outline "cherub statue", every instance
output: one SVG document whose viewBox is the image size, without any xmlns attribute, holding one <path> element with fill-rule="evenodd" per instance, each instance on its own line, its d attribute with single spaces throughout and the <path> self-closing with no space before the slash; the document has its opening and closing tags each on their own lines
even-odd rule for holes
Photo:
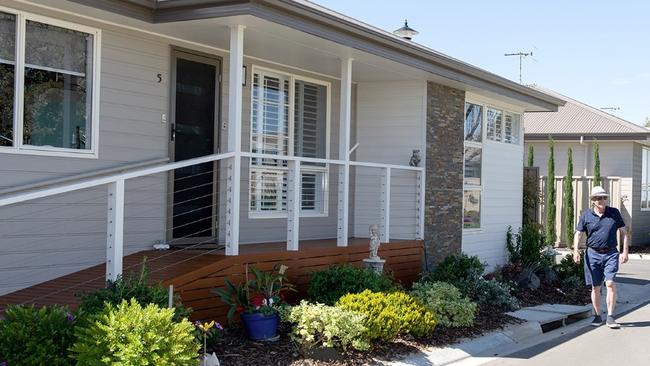
<svg viewBox="0 0 650 366">
<path fill-rule="evenodd" d="M 409 162 L 409 166 L 418 167 L 420 162 L 421 162 L 420 151 L 419 149 L 415 149 L 412 151 L 412 155 Z"/>
<path fill-rule="evenodd" d="M 378 252 L 378 250 L 380 246 L 380 241 L 379 228 L 377 224 L 373 224 L 369 226 L 370 242 L 370 258 L 373 259 L 379 259 Z"/>
</svg>

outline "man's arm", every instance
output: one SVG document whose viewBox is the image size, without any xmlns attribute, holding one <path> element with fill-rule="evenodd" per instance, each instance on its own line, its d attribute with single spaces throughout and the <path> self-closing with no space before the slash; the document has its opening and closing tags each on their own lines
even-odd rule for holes
<svg viewBox="0 0 650 366">
<path fill-rule="evenodd" d="M 620 262 L 625 264 L 628 260 L 628 256 L 630 243 L 630 240 L 627 227 L 625 225 L 624 227 L 620 227 L 618 230 L 621 234 L 623 237 L 623 250 L 620 256 Z"/>
<path fill-rule="evenodd" d="M 583 237 L 585 233 L 581 231 L 576 231 L 574 235 L 573 246 L 573 258 L 576 263 L 579 263 L 580 261 L 579 244 Z"/>
</svg>

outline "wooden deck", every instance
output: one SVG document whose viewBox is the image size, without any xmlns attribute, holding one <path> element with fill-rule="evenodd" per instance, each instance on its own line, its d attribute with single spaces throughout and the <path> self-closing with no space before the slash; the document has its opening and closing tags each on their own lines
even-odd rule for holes
<svg viewBox="0 0 650 366">
<path fill-rule="evenodd" d="M 150 283 L 173 284 L 176 292 L 180 294 L 184 304 L 194 309 L 191 319 L 216 319 L 223 320 L 227 309 L 211 291 L 214 287 L 223 287 L 226 277 L 236 282 L 244 279 L 248 265 L 253 265 L 263 270 L 267 270 L 280 263 L 289 266 L 287 273 L 290 281 L 295 284 L 304 296 L 310 273 L 327 268 L 330 264 L 345 263 L 361 266 L 361 260 L 368 255 L 368 239 L 350 239 L 348 247 L 336 247 L 336 239 L 300 241 L 300 251 L 287 252 L 285 242 L 241 245 L 239 256 L 224 256 L 223 251 L 191 250 L 144 251 L 124 257 L 124 273 L 139 272 L 141 262 L 146 256 Z M 75 307 L 79 301 L 79 294 L 101 288 L 104 284 L 105 265 L 102 264 L 17 291 L 0 297 L 0 312 L 9 304 L 27 304 L 46 305 L 61 304 Z M 409 285 L 420 274 L 422 259 L 422 242 L 418 240 L 394 240 L 390 243 L 381 245 L 379 255 L 386 260 L 386 268 L 394 273 L 396 280 Z"/>
</svg>

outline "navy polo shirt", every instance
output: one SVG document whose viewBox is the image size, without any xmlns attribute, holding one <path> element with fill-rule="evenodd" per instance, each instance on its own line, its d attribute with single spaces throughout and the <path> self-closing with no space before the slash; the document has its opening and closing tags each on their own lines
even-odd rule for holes
<svg viewBox="0 0 650 366">
<path fill-rule="evenodd" d="M 619 210 L 615 208 L 607 206 L 602 216 L 598 216 L 593 209 L 586 210 L 581 214 L 580 219 L 576 227 L 577 231 L 588 233 L 586 243 L 588 247 L 600 249 L 613 248 L 617 246 L 617 230 L 625 225 Z"/>
</svg>

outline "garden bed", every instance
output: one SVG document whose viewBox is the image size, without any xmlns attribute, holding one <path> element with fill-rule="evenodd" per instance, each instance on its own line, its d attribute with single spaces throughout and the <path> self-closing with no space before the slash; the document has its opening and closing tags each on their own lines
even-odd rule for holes
<svg viewBox="0 0 650 366">
<path fill-rule="evenodd" d="M 522 307 L 534 306 L 544 304 L 559 304 L 580 305 L 584 305 L 591 302 L 590 294 L 591 290 L 590 287 L 584 286 L 567 291 L 562 290 L 556 286 L 542 283 L 540 287 L 535 290 L 523 288 L 518 289 L 514 294 L 519 301 Z"/>
<path fill-rule="evenodd" d="M 222 365 L 229 366 L 287 365 L 298 366 L 351 365 L 365 365 L 373 363 L 373 357 L 385 360 L 397 359 L 401 356 L 420 351 L 431 346 L 442 346 L 452 344 L 465 337 L 475 337 L 487 332 L 501 328 L 507 324 L 520 322 L 520 320 L 492 310 L 481 310 L 476 313 L 475 323 L 473 327 L 451 328 L 437 327 L 429 337 L 424 338 L 400 337 L 391 342 L 377 343 L 373 349 L 365 352 L 355 351 L 348 351 L 343 356 L 343 360 L 337 361 L 319 361 L 302 355 L 300 349 L 288 336 L 289 328 L 281 329 L 279 340 L 271 342 L 257 342 L 248 340 L 242 328 L 229 328 L 217 339 L 213 350 L 217 355 Z"/>
</svg>

